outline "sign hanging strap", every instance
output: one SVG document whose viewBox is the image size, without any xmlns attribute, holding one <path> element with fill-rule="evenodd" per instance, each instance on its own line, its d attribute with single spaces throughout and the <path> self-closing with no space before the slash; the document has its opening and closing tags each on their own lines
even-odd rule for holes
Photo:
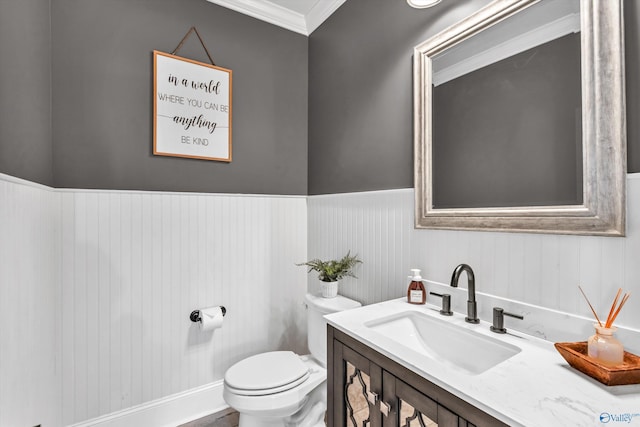
<svg viewBox="0 0 640 427">
<path fill-rule="evenodd" d="M 173 52 L 170 53 L 173 55 L 177 54 L 176 53 L 182 46 L 186 40 L 191 34 L 193 32 L 195 32 L 211 63 L 211 64 L 215 66 L 215 64 L 212 58 L 199 33 L 195 27 L 196 26 L 192 27 L 191 27 L 184 37 L 182 39 L 179 44 Z"/>
</svg>

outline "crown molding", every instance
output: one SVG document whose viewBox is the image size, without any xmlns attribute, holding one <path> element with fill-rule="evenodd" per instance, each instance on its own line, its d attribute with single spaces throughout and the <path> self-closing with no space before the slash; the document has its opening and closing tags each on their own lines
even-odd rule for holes
<svg viewBox="0 0 640 427">
<path fill-rule="evenodd" d="M 305 18 L 302 14 L 295 12 L 283 7 L 266 1 L 250 0 L 207 0 L 213 3 L 241 13 L 301 34 L 307 35 Z"/>
<path fill-rule="evenodd" d="M 218 5 L 281 27 L 294 32 L 307 36 L 318 27 L 339 7 L 347 0 L 319 0 L 306 16 L 302 14 L 265 0 L 206 0 L 210 2 Z"/>
<path fill-rule="evenodd" d="M 306 16 L 306 21 L 307 35 L 309 35 L 316 29 L 338 9 L 346 0 L 319 0 L 309 12 Z"/>
</svg>

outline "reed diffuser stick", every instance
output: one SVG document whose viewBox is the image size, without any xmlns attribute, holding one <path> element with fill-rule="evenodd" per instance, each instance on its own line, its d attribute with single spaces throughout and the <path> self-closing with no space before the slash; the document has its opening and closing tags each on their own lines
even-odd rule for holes
<svg viewBox="0 0 640 427">
<path fill-rule="evenodd" d="M 589 301 L 585 293 L 581 287 L 582 286 L 578 285 L 579 289 L 584 297 L 590 308 L 595 317 L 598 322 L 598 324 L 602 327 L 603 325 L 599 318 L 598 317 L 593 307 Z"/>
<path fill-rule="evenodd" d="M 607 319 L 605 323 L 605 327 L 608 327 L 611 317 L 615 311 L 618 300 L 620 296 L 622 290 L 623 289 L 619 288 L 617 293 L 612 304 L 610 311 L 607 317 Z"/>
<path fill-rule="evenodd" d="M 609 321 L 609 318 L 606 324 L 605 327 L 610 328 L 613 324 L 613 323 L 624 305 L 628 299 L 630 295 L 630 293 L 626 293 L 622 299 L 621 303 L 620 304 L 615 312 L 613 316 Z"/>
</svg>

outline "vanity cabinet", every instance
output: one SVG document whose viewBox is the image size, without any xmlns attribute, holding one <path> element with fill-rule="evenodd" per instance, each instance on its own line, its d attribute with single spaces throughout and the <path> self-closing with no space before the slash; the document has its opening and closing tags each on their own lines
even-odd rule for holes
<svg viewBox="0 0 640 427">
<path fill-rule="evenodd" d="M 376 351 L 357 340 L 328 325 L 327 338 L 328 362 L 328 427 L 458 427 L 507 426 L 505 424 Z"/>
</svg>

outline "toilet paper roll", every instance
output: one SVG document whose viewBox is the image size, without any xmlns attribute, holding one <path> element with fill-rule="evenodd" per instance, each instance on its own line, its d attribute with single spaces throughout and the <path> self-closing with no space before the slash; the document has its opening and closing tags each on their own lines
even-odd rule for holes
<svg viewBox="0 0 640 427">
<path fill-rule="evenodd" d="M 216 306 L 203 309 L 200 309 L 200 330 L 204 331 L 208 331 L 213 330 L 220 328 L 223 324 L 224 316 L 221 306 Z"/>
</svg>

